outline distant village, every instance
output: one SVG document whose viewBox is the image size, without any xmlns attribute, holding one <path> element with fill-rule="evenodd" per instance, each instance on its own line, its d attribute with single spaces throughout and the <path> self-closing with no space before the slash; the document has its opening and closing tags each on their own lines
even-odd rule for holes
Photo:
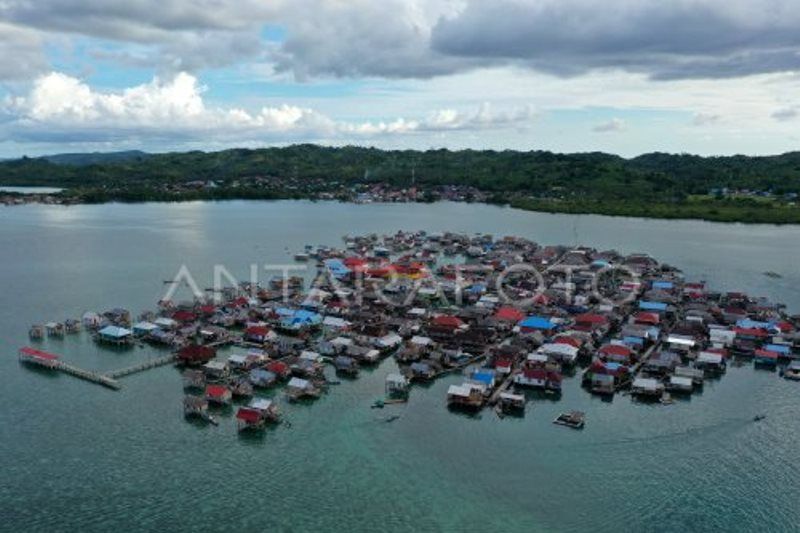
<svg viewBox="0 0 800 533">
<path fill-rule="evenodd" d="M 789 202 L 793 205 L 797 200 L 799 196 L 797 192 L 790 192 L 783 194 L 776 194 L 768 190 L 739 189 L 733 188 L 723 187 L 721 188 L 714 188 L 709 191 L 709 196 L 722 199 L 748 199 L 746 198 L 756 199 L 760 198 L 765 199 L 778 199 Z"/>
<path fill-rule="evenodd" d="M 6 206 L 12 206 L 30 204 L 65 205 L 79 203 L 76 198 L 56 193 L 48 193 L 44 194 L 36 193 L 28 194 L 4 192 L 0 192 L 0 204 Z"/>
<path fill-rule="evenodd" d="M 244 198 L 258 198 L 262 195 L 272 198 L 297 198 L 316 200 L 335 200 L 358 203 L 387 202 L 431 202 L 435 201 L 484 202 L 489 199 L 489 194 L 474 187 L 461 185 L 423 186 L 402 187 L 380 182 L 355 184 L 319 179 L 282 178 L 259 176 L 228 181 L 203 180 L 169 183 L 150 183 L 136 190 L 147 200 L 162 200 Z M 62 193 L 38 193 L 0 192 L 0 203 L 7 206 L 31 204 L 67 205 L 92 202 L 86 191 L 73 190 Z M 110 186 L 98 190 L 112 200 L 128 201 L 127 195 L 132 189 Z"/>
<path fill-rule="evenodd" d="M 268 177 L 255 177 L 235 180 L 229 183 L 199 180 L 167 185 L 165 190 L 174 193 L 202 190 L 215 190 L 222 187 L 232 189 L 258 189 L 287 192 L 300 197 L 319 200 L 338 200 L 359 203 L 384 202 L 413 202 L 446 200 L 447 201 L 484 201 L 490 197 L 487 193 L 471 186 L 455 185 L 446 185 L 438 187 L 422 186 L 399 187 L 384 182 L 355 184 L 321 179 L 307 179 Z"/>
</svg>

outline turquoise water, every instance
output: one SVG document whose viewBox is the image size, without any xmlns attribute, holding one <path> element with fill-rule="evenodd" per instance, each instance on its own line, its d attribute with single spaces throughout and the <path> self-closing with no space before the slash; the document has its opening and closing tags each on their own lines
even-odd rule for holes
<svg viewBox="0 0 800 533">
<path fill-rule="evenodd" d="M 222 414 L 219 428 L 185 423 L 181 410 L 182 385 L 177 371 L 167 366 L 123 379 L 123 390 L 115 393 L 61 374 L 52 376 L 18 366 L 16 348 L 28 343 L 27 330 L 31 323 L 79 316 L 83 311 L 123 306 L 135 311 L 153 307 L 180 266 L 186 263 L 201 285 L 211 280 L 213 264 L 223 264 L 237 276 L 247 276 L 251 264 L 286 263 L 303 244 L 340 245 L 342 234 L 418 229 L 523 235 L 545 244 L 565 243 L 648 252 L 719 289 L 740 289 L 785 301 L 793 312 L 800 313 L 800 228 L 537 214 L 490 206 L 461 204 L 399 205 L 286 202 L 211 203 L 79 206 L 25 206 L 0 210 L 0 374 L 5 380 L 0 411 L 0 517 L 3 530 L 91 531 L 124 530 L 427 531 L 453 530 L 556 531 L 797 530 L 796 509 L 800 496 L 798 385 L 750 367 L 732 368 L 722 380 L 707 384 L 703 393 L 668 407 L 632 403 L 626 396 L 606 403 L 581 391 L 577 378 L 567 381 L 561 401 L 532 401 L 523 419 L 499 419 L 488 411 L 474 418 L 450 413 L 445 406 L 445 390 L 459 375 L 413 390 L 410 404 L 372 411 L 368 406 L 383 393 L 383 379 L 394 367 L 391 359 L 354 381 L 345 381 L 312 405 L 282 406 L 290 422 L 254 439 L 237 436 L 231 414 Z M 41 345 L 86 368 L 117 369 L 159 353 L 150 348 L 119 352 L 99 349 L 85 336 L 46 341 Z M 557 413 L 568 408 L 587 411 L 587 428 L 580 433 L 550 424 Z M 768 418 L 756 424 L 749 420 L 758 412 L 769 412 Z M 401 417 L 390 425 L 381 420 L 393 413 Z M 764 276 L 763 271 L 779 272 L 780 280 Z"/>
</svg>

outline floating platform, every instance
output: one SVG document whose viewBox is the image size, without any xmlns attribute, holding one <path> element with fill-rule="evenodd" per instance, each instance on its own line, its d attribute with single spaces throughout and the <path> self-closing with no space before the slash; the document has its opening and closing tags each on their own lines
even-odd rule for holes
<svg viewBox="0 0 800 533">
<path fill-rule="evenodd" d="M 561 413 L 553 422 L 554 424 L 569 427 L 573 429 L 583 429 L 585 425 L 585 413 L 578 411 L 569 411 L 571 412 Z"/>
</svg>

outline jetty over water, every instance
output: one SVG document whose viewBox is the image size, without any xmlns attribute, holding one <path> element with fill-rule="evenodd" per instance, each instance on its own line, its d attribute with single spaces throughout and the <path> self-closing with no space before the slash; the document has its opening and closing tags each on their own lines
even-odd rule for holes
<svg viewBox="0 0 800 533">
<path fill-rule="evenodd" d="M 24 363 L 59 371 L 89 382 L 95 383 L 113 390 L 118 390 L 122 387 L 117 379 L 150 369 L 173 363 L 176 355 L 170 354 L 163 357 L 149 359 L 138 364 L 128 367 L 104 373 L 83 369 L 61 360 L 58 355 L 53 354 L 29 347 L 19 349 L 19 360 Z"/>
<path fill-rule="evenodd" d="M 101 385 L 114 390 L 118 390 L 122 387 L 117 380 L 103 374 L 79 368 L 64 362 L 59 362 L 55 369 L 74 376 L 81 379 Z"/>
<path fill-rule="evenodd" d="M 132 366 L 117 370 L 108 372 L 105 375 L 110 378 L 116 379 L 138 373 L 150 369 L 173 363 L 176 358 L 174 354 L 171 354 L 163 357 L 150 359 L 148 360 Z"/>
</svg>

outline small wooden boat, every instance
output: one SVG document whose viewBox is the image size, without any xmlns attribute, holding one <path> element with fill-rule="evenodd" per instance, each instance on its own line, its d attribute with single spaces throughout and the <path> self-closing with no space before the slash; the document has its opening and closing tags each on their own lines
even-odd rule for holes
<svg viewBox="0 0 800 533">
<path fill-rule="evenodd" d="M 561 413 L 553 422 L 554 424 L 566 426 L 575 429 L 583 429 L 585 424 L 585 414 L 580 411 L 570 411 L 565 413 Z"/>
</svg>

